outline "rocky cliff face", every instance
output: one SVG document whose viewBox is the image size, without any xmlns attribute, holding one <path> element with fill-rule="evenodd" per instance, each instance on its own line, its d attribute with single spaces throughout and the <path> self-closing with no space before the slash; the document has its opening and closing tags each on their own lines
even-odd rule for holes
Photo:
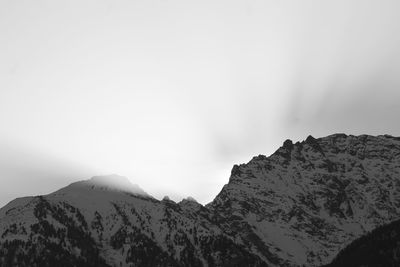
<svg viewBox="0 0 400 267">
<path fill-rule="evenodd" d="M 137 186 L 132 185 L 121 176 L 95 177 L 90 180 L 75 183 L 49 195 L 17 199 L 0 209 L 0 266 L 53 266 L 57 263 L 66 266 L 318 266 L 329 263 L 339 251 L 352 241 L 375 228 L 400 218 L 400 139 L 389 136 L 351 136 L 338 134 L 317 139 L 310 136 L 303 142 L 294 143 L 288 139 L 272 156 L 256 156 L 249 163 L 234 166 L 229 182 L 209 205 L 203 206 L 190 199 L 176 203 L 168 199 L 156 200 Z"/>
<path fill-rule="evenodd" d="M 234 166 L 229 182 L 211 204 L 207 206 L 215 215 L 215 219 L 225 232 L 236 237 L 237 244 L 244 244 L 269 263 L 280 266 L 317 266 L 330 261 L 338 251 L 351 241 L 378 226 L 400 218 L 400 139 L 387 136 L 349 136 L 342 134 L 337 134 L 317 139 L 310 136 L 303 142 L 293 143 L 288 139 L 271 157 L 259 156 L 254 158 L 247 164 Z"/>
</svg>

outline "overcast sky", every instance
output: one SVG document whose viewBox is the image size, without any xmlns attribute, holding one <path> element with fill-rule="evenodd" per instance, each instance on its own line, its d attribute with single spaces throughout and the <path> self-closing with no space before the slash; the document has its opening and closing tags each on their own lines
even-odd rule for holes
<svg viewBox="0 0 400 267">
<path fill-rule="evenodd" d="M 228 180 L 233 164 L 248 162 L 255 155 L 273 153 L 285 139 L 304 140 L 309 134 L 318 137 L 340 132 L 351 134 L 390 134 L 400 136 L 399 116 L 400 112 L 400 1 L 180 1 L 22 1 L 0 0 L 0 206 L 19 196 L 47 194 L 69 183 L 96 175 L 115 173 L 126 176 L 157 198 L 167 195 L 177 200 L 190 195 L 203 203 L 210 202 Z"/>
</svg>

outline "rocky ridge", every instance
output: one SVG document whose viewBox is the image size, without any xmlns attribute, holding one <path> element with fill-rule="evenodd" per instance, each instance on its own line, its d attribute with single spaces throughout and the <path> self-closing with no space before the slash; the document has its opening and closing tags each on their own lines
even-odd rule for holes
<svg viewBox="0 0 400 267">
<path fill-rule="evenodd" d="M 90 180 L 74 183 L 49 195 L 16 199 L 0 209 L 0 266 L 52 266 L 56 263 L 63 266 L 319 266 L 331 262 L 337 253 L 352 241 L 372 230 L 400 218 L 400 138 L 389 136 L 349 136 L 342 133 L 316 139 L 310 135 L 305 141 L 294 143 L 288 139 L 274 154 L 268 157 L 262 155 L 255 157 L 248 163 L 234 166 L 229 181 L 212 202 L 204 206 L 189 198 L 177 203 L 166 198 L 160 201 L 152 197 L 137 186 L 131 185 L 127 179 L 119 176 L 95 177 Z"/>
<path fill-rule="evenodd" d="M 271 264 L 279 266 L 316 266 L 327 263 L 349 242 L 379 226 L 400 218 L 400 139 L 389 136 L 348 136 L 341 133 L 317 139 L 310 136 L 303 142 L 294 143 L 288 139 L 271 157 L 259 156 L 253 158 L 249 163 L 234 166 L 229 182 L 211 204 L 207 206 L 216 215 L 215 219 L 224 231 L 231 234 L 238 233 L 236 241 L 250 247 L 252 251 Z"/>
</svg>

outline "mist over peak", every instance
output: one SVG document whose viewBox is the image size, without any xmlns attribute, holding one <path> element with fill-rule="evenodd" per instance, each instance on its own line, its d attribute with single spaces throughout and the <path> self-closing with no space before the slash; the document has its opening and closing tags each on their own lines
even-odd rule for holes
<svg viewBox="0 0 400 267">
<path fill-rule="evenodd" d="M 90 179 L 76 182 L 56 192 L 65 191 L 75 190 L 82 191 L 89 189 L 101 191 L 122 192 L 138 195 L 146 197 L 152 197 L 148 193 L 143 190 L 139 185 L 131 183 L 131 181 L 126 177 L 114 174 L 109 175 L 94 176 Z"/>
<path fill-rule="evenodd" d="M 93 176 L 89 181 L 94 184 L 103 185 L 125 186 L 129 187 L 133 185 L 129 179 L 127 177 L 115 174 L 109 174 L 111 175 L 107 175 Z"/>
</svg>

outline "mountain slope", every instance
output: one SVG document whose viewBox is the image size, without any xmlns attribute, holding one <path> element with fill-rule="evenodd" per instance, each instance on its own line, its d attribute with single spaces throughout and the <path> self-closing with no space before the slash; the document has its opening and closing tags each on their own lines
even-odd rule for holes
<svg viewBox="0 0 400 267">
<path fill-rule="evenodd" d="M 346 244 L 376 227 L 400 218 L 400 139 L 387 136 L 349 136 L 342 134 L 316 139 L 310 136 L 303 142 L 292 143 L 289 139 L 270 157 L 260 156 L 253 158 L 249 163 L 234 167 L 229 181 L 212 203 L 207 206 L 215 215 L 215 219 L 227 235 L 235 235 L 238 243 L 251 247 L 251 251 L 256 253 L 266 261 L 279 266 L 317 266 L 329 262 Z"/>
<path fill-rule="evenodd" d="M 327 267 L 395 267 L 400 266 L 400 220 L 399 220 L 386 225 L 379 227 L 366 235 L 361 237 L 354 241 L 339 253 L 332 263 L 325 266 Z"/>
<path fill-rule="evenodd" d="M 310 136 L 305 141 L 294 143 L 288 139 L 272 156 L 256 156 L 249 163 L 234 166 L 228 183 L 211 203 L 204 207 L 190 198 L 177 203 L 165 198 L 160 202 L 121 176 L 94 177 L 90 180 L 74 183 L 49 195 L 16 199 L 0 209 L 0 266 L 70 266 L 318 266 L 329 263 L 340 250 L 357 238 L 378 227 L 400 219 L 400 139 L 389 136 L 351 136 L 338 134 L 316 139 Z"/>
<path fill-rule="evenodd" d="M 75 183 L 49 195 L 15 200 L 0 210 L 0 233 L 1 237 L 0 252 L 0 266 L 54 266 L 54 262 L 62 262 L 66 266 L 243 266 L 243 263 L 250 263 L 255 266 L 265 266 L 257 256 L 253 255 L 235 243 L 207 219 L 208 211 L 199 205 L 200 212 L 188 211 L 184 208 L 188 204 L 183 202 L 179 204 L 167 200 L 159 201 L 153 198 L 137 187 L 130 186 L 128 181 L 123 181 L 123 177 L 95 177 L 90 180 Z M 113 179 L 125 183 L 126 187 L 114 186 Z"/>
</svg>

